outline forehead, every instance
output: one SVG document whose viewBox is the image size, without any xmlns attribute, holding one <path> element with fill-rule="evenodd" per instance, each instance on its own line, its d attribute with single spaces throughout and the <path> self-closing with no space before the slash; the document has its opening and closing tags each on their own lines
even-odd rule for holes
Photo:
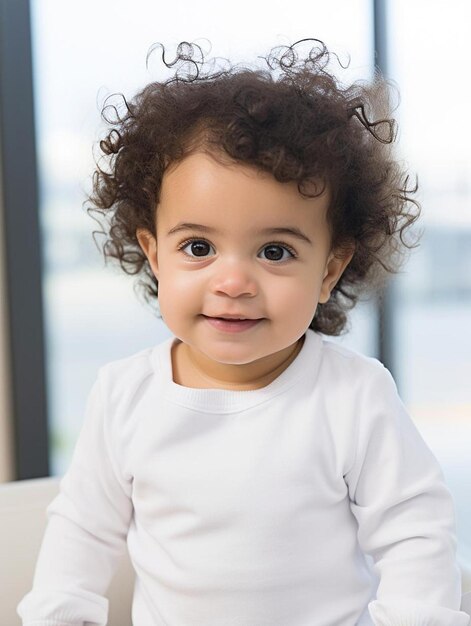
<svg viewBox="0 0 471 626">
<path fill-rule="evenodd" d="M 322 195 L 312 198 L 306 198 L 299 193 L 296 182 L 280 183 L 269 173 L 244 164 L 235 163 L 226 159 L 222 161 L 205 152 L 194 152 L 169 168 L 164 174 L 157 214 L 159 222 L 173 223 L 180 220 L 195 221 L 195 216 L 209 223 L 219 222 L 226 223 L 232 216 L 237 218 L 237 223 L 247 222 L 254 226 L 286 220 L 306 228 L 325 224 L 330 197 L 326 189 Z"/>
</svg>

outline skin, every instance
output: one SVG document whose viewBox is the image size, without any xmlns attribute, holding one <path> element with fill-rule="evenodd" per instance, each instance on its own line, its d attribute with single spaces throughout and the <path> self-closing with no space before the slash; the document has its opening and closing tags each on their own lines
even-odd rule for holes
<svg viewBox="0 0 471 626">
<path fill-rule="evenodd" d="M 318 304 L 327 302 L 334 287 L 353 256 L 353 251 L 336 256 L 330 246 L 330 234 L 326 219 L 329 200 L 328 190 L 317 198 L 303 198 L 294 182 L 280 183 L 270 174 L 245 165 L 219 162 L 207 153 L 196 151 L 167 169 L 163 177 L 160 200 L 156 210 L 157 237 L 146 229 L 139 229 L 136 234 L 141 247 L 159 284 L 159 306 L 163 320 L 178 340 L 172 351 L 173 379 L 178 384 L 189 387 L 246 390 L 264 387 L 281 374 L 297 355 Z M 213 328 L 204 316 L 219 316 L 234 312 L 248 318 L 264 318 L 255 327 L 238 333 L 229 333 Z M 263 234 L 263 228 L 297 227 L 311 242 L 303 241 L 290 234 Z M 189 229 L 169 235 L 170 230 L 183 222 L 200 224 L 212 228 L 214 232 Z M 178 247 L 190 237 L 196 239 L 179 251 Z M 282 246 L 287 245 L 295 251 L 296 259 Z"/>
</svg>

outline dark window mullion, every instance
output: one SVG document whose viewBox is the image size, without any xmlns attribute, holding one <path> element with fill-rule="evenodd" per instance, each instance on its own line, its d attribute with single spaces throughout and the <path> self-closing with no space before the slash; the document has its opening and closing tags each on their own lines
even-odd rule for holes
<svg viewBox="0 0 471 626">
<path fill-rule="evenodd" d="M 30 11 L 29 0 L 0 0 L 0 130 L 2 158 L 3 202 L 4 206 L 6 281 L 8 303 L 9 337 L 12 388 L 11 393 L 14 424 L 16 479 L 24 479 L 49 475 L 48 433 L 45 370 L 41 248 L 38 203 L 38 186 L 34 116 Z"/>
<path fill-rule="evenodd" d="M 389 279 L 384 290 L 377 298 L 378 322 L 377 334 L 378 340 L 378 358 L 391 372 L 395 379 L 395 365 L 393 345 L 394 329 L 394 311 L 393 304 L 394 300 L 393 296 L 394 286 L 393 279 Z M 387 0 L 373 0 L 374 58 L 375 65 L 379 68 L 384 76 L 388 78 L 389 67 L 388 62 L 388 39 L 387 16 Z"/>
</svg>

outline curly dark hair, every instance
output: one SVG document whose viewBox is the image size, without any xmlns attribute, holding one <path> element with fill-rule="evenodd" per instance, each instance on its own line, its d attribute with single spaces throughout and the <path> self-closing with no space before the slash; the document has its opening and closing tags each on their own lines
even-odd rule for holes
<svg viewBox="0 0 471 626">
<path fill-rule="evenodd" d="M 167 68 L 178 67 L 169 80 L 147 84 L 129 103 L 121 93 L 126 109 L 120 114 L 116 106 L 105 103 L 101 115 L 112 128 L 99 145 L 108 166 L 106 171 L 96 162 L 88 212 L 98 212 L 107 218 L 97 233 L 107 236 L 102 248 L 103 256 L 116 259 L 127 275 L 141 274 L 142 278 L 137 284 L 147 303 L 157 303 L 158 283 L 138 242 L 137 229 L 147 229 L 156 236 L 156 209 L 159 199 L 163 175 L 167 168 L 197 149 L 269 172 L 280 182 L 296 181 L 300 193 L 306 197 L 308 182 L 320 181 L 330 189 L 332 197 L 327 217 L 332 236 L 331 249 L 342 250 L 354 241 L 355 253 L 332 291 L 329 301 L 318 306 L 309 328 L 327 335 L 339 335 L 346 331 L 347 315 L 362 294 L 374 295 L 384 288 L 388 274 L 398 272 L 404 259 L 405 248 L 416 248 L 417 242 L 409 245 L 402 236 L 420 215 L 420 205 L 412 197 L 418 186 L 408 189 L 409 177 L 393 154 L 392 143 L 396 136 L 396 123 L 391 117 L 391 84 L 376 69 L 372 82 L 360 81 L 344 86 L 326 69 L 331 56 L 324 43 L 316 39 L 303 39 L 291 45 L 273 48 L 264 59 L 269 70 L 237 65 L 215 71 L 205 71 L 205 59 L 200 46 L 186 42 L 179 43 L 175 60 L 167 63 L 163 44 L 154 44 L 148 55 L 157 47 L 162 48 L 162 60 Z M 300 59 L 295 47 L 304 42 L 313 42 L 309 53 Z M 116 119 L 109 119 L 106 114 L 109 108 L 115 111 Z"/>
</svg>

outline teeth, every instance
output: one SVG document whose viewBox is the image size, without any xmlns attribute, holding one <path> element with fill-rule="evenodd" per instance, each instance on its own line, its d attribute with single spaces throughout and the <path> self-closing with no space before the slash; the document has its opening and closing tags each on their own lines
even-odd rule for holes
<svg viewBox="0 0 471 626">
<path fill-rule="evenodd" d="M 220 317 L 214 317 L 214 319 L 218 319 L 226 321 L 246 321 L 250 319 L 252 318 L 236 318 L 230 317 L 232 318 Z"/>
</svg>

